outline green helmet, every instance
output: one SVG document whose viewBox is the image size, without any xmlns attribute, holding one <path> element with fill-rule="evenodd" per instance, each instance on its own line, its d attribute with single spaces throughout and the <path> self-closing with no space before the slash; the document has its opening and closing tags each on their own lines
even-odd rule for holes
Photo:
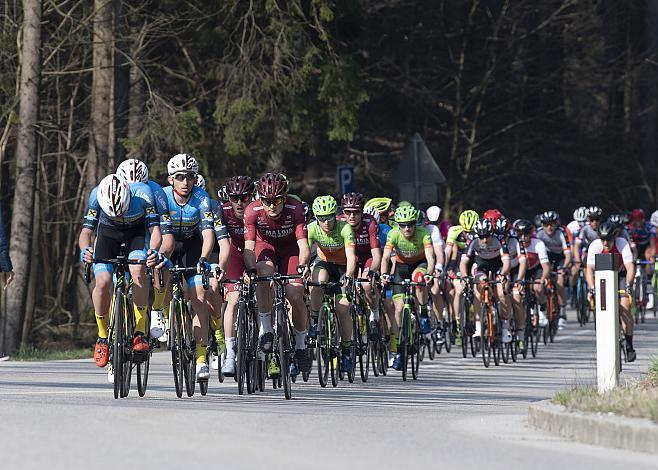
<svg viewBox="0 0 658 470">
<path fill-rule="evenodd" d="M 365 208 L 371 207 L 375 208 L 378 213 L 382 213 L 386 211 L 391 207 L 392 199 L 385 197 L 376 197 L 378 198 L 373 198 L 367 201 L 364 207 Z"/>
<path fill-rule="evenodd" d="M 335 198 L 329 194 L 325 196 L 320 196 L 315 199 L 312 205 L 312 209 L 315 216 L 323 216 L 332 215 L 336 214 L 337 210 L 337 202 Z"/>
<path fill-rule="evenodd" d="M 398 203 L 398 207 L 412 206 L 412 205 L 409 201 L 403 200 Z"/>
<path fill-rule="evenodd" d="M 411 205 L 406 206 L 398 207 L 395 212 L 394 217 L 395 222 L 400 223 L 415 223 L 418 219 L 419 211 Z"/>
<path fill-rule="evenodd" d="M 459 224 L 463 227 L 466 232 L 471 232 L 473 228 L 480 218 L 477 212 L 473 210 L 465 210 L 460 214 L 459 219 Z"/>
</svg>

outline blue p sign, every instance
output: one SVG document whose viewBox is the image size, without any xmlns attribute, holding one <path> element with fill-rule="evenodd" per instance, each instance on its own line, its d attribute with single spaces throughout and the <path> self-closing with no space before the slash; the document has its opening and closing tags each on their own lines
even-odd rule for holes
<svg viewBox="0 0 658 470">
<path fill-rule="evenodd" d="M 337 170 L 337 175 L 339 190 L 341 195 L 354 191 L 354 167 L 350 166 L 340 166 Z"/>
</svg>

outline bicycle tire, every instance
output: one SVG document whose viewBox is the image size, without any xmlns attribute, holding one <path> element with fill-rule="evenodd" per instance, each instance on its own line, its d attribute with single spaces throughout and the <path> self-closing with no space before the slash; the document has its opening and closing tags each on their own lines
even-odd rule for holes
<svg viewBox="0 0 658 470">
<path fill-rule="evenodd" d="M 316 357 L 318 377 L 319 382 L 322 388 L 327 386 L 329 375 L 331 358 L 329 340 L 329 321 L 328 314 L 324 305 L 321 309 L 318 319 L 318 330 L 316 340 Z"/>
<path fill-rule="evenodd" d="M 183 348 L 182 355 L 184 359 L 184 378 L 187 396 L 190 397 L 194 396 L 196 385 L 196 350 L 190 313 L 186 304 L 182 303 L 182 315 L 181 319 L 183 328 L 182 330 Z"/>
<path fill-rule="evenodd" d="M 363 340 L 363 332 L 359 337 L 359 365 L 360 375 L 362 382 L 366 383 L 369 377 L 370 363 L 370 359 L 371 353 L 369 337 L 370 337 L 370 330 L 369 322 L 365 321 L 366 328 L 365 335 L 366 341 Z"/>
<path fill-rule="evenodd" d="M 452 348 L 452 340 L 453 336 L 452 325 L 452 321 L 448 320 L 443 322 L 444 336 L 444 346 L 447 353 L 450 353 Z"/>
<path fill-rule="evenodd" d="M 238 389 L 238 394 L 243 396 L 245 389 L 245 385 L 248 365 L 247 362 L 247 318 L 246 303 L 241 299 L 238 303 L 237 313 L 238 317 L 237 333 L 238 331 L 238 342 L 236 362 L 236 370 Z"/>
<path fill-rule="evenodd" d="M 435 332 L 433 332 L 430 338 L 429 343 L 427 349 L 429 359 L 432 361 L 434 360 L 436 356 L 436 352 L 438 341 L 438 339 Z"/>
<path fill-rule="evenodd" d="M 278 325 L 277 330 L 279 349 L 280 378 L 284 391 L 284 395 L 287 400 L 292 399 L 292 378 L 290 372 L 291 356 L 291 342 L 286 309 L 282 304 L 280 304 L 277 313 L 277 319 Z M 282 301 L 285 302 L 285 297 Z"/>
<path fill-rule="evenodd" d="M 482 314 L 480 318 L 481 324 L 480 351 L 485 368 L 488 368 L 490 365 L 492 353 L 492 347 L 490 340 L 490 330 L 491 326 L 489 322 L 486 310 L 486 307 L 483 307 Z"/>
<path fill-rule="evenodd" d="M 174 377 L 175 390 L 178 398 L 182 397 L 183 384 L 184 378 L 182 352 L 182 333 L 180 304 L 180 299 L 176 297 L 171 301 L 170 308 L 170 331 L 169 338 L 172 357 L 172 366 Z"/>
<path fill-rule="evenodd" d="M 151 353 L 150 351 L 146 353 L 146 358 L 142 361 L 137 363 L 137 385 L 138 393 L 140 397 L 144 397 L 146 392 L 147 387 L 150 364 Z"/>
<path fill-rule="evenodd" d="M 460 302 L 460 325 L 461 345 L 463 358 L 466 358 L 468 353 L 469 339 L 468 330 L 469 326 L 468 321 L 468 317 L 466 309 L 468 302 L 463 296 Z"/>
<path fill-rule="evenodd" d="M 402 377 L 403 381 L 407 381 L 408 363 L 409 356 L 408 346 L 410 314 L 410 310 L 408 306 L 404 306 L 403 309 L 401 319 L 401 328 L 398 345 L 398 353 L 402 355 L 401 361 L 402 365 Z"/>
<path fill-rule="evenodd" d="M 112 349 L 112 365 L 114 377 L 114 399 L 122 398 L 124 373 L 123 374 L 124 354 L 124 342 L 123 311 L 122 307 L 124 300 L 124 295 L 122 289 L 117 289 L 114 299 L 113 318 L 113 328 L 111 341 Z"/>
<path fill-rule="evenodd" d="M 412 319 L 412 342 L 410 345 L 410 356 L 412 376 L 413 380 L 417 380 L 419 371 L 420 359 L 420 348 L 421 336 L 417 322 Z"/>
</svg>

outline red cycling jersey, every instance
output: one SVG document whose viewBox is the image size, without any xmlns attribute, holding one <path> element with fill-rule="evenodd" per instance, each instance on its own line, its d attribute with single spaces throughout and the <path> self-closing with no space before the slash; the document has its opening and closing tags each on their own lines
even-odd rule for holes
<svg viewBox="0 0 658 470">
<path fill-rule="evenodd" d="M 231 240 L 231 244 L 241 251 L 244 249 L 244 221 L 236 216 L 230 203 L 227 203 L 222 206 L 225 221 Z"/>
<path fill-rule="evenodd" d="M 379 239 L 379 227 L 377 223 L 370 214 L 363 214 L 361 223 L 358 228 L 354 229 L 354 233 L 356 241 L 356 255 L 359 264 L 363 266 L 372 258 L 372 254 L 371 250 L 377 248 L 381 247 Z M 338 219 L 345 221 L 348 219 L 342 214 Z"/>
</svg>

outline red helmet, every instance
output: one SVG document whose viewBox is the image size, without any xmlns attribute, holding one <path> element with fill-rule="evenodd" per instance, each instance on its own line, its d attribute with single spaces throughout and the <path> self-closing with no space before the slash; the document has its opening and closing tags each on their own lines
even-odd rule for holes
<svg viewBox="0 0 658 470">
<path fill-rule="evenodd" d="M 274 198 L 283 195 L 287 192 L 288 186 L 287 179 L 283 174 L 277 173 L 267 173 L 259 179 L 257 184 L 258 188 L 258 192 L 261 197 L 268 198 Z"/>
<path fill-rule="evenodd" d="M 236 195 L 251 194 L 254 188 L 254 184 L 249 176 L 232 176 L 228 181 L 226 185 L 226 191 L 229 196 Z"/>
<path fill-rule="evenodd" d="M 491 221 L 493 226 L 495 226 L 498 220 L 502 218 L 503 218 L 503 214 L 497 209 L 488 209 L 483 215 L 483 219 L 487 219 Z"/>
<path fill-rule="evenodd" d="M 341 204 L 343 209 L 363 209 L 364 203 L 364 196 L 360 193 L 350 192 L 352 193 L 347 193 L 343 195 Z"/>
<path fill-rule="evenodd" d="M 631 221 L 637 222 L 638 221 L 644 221 L 645 217 L 645 213 L 644 213 L 643 209 L 639 208 L 631 211 L 630 217 Z"/>
</svg>

